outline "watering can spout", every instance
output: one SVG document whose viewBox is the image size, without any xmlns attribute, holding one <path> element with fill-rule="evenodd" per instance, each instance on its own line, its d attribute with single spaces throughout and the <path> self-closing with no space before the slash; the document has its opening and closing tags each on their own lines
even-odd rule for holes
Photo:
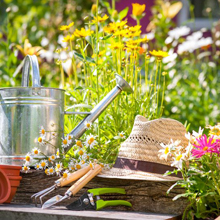
<svg viewBox="0 0 220 220">
<path fill-rule="evenodd" d="M 133 93 L 133 91 L 129 84 L 119 75 L 117 74 L 115 74 L 116 80 L 117 85 L 95 106 L 90 113 L 90 114 L 85 117 L 70 133 L 73 137 L 71 144 L 66 148 L 65 147 L 65 152 L 66 152 L 75 144 L 75 140 L 79 139 L 85 132 L 86 131 L 86 127 L 85 122 L 89 121 L 87 122 L 93 123 L 99 116 L 109 105 L 116 97 L 118 95 L 123 91 L 127 92 L 128 93 Z"/>
</svg>

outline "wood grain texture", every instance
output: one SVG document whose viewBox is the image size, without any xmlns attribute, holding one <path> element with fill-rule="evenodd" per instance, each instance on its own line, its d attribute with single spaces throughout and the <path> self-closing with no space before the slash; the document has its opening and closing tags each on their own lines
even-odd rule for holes
<svg viewBox="0 0 220 220">
<path fill-rule="evenodd" d="M 183 192 L 183 190 L 177 187 L 172 190 L 170 194 L 166 195 L 166 192 L 173 182 L 155 182 L 143 180 L 134 180 L 114 179 L 110 179 L 104 178 L 96 177 L 91 181 L 73 197 L 64 201 L 58 204 L 63 206 L 71 203 L 75 200 L 81 195 L 89 189 L 96 188 L 118 187 L 126 189 L 126 195 L 113 194 L 101 196 L 102 199 L 107 200 L 118 199 L 122 200 L 126 200 L 132 203 L 132 208 L 122 206 L 114 207 L 108 207 L 107 209 L 119 210 L 123 211 L 125 210 L 132 211 L 148 212 L 170 214 L 181 214 L 186 206 L 187 201 L 183 199 L 179 199 L 176 201 L 172 201 L 173 197 Z M 32 170 L 28 173 L 21 173 L 22 179 L 19 187 L 18 187 L 16 195 L 13 200 L 13 203 L 22 204 L 29 204 L 33 203 L 30 198 L 33 194 L 37 192 L 53 185 L 55 180 L 60 178 L 56 176 L 49 176 L 45 175 L 43 171 Z M 60 188 L 45 196 L 43 200 L 45 201 L 53 196 L 58 194 L 63 195 L 66 191 L 71 185 L 64 187 Z"/>
</svg>

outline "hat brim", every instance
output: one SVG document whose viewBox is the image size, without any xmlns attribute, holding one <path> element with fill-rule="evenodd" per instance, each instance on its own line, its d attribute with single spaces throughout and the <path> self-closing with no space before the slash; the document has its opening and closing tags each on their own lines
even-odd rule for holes
<svg viewBox="0 0 220 220">
<path fill-rule="evenodd" d="M 126 179 L 140 180 L 157 181 L 167 181 L 165 182 L 176 181 L 181 180 L 181 178 L 172 176 L 165 176 L 161 174 L 157 174 L 153 173 L 139 171 L 129 170 L 117 168 L 115 168 L 114 167 L 109 170 L 103 170 L 98 176 L 98 177 L 107 178 Z"/>
</svg>

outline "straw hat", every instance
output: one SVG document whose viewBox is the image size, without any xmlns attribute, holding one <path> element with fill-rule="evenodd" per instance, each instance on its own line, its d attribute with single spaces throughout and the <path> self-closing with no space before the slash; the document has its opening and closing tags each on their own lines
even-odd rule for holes
<svg viewBox="0 0 220 220">
<path fill-rule="evenodd" d="M 166 118 L 162 118 L 149 121 L 143 116 L 137 115 L 135 119 L 134 125 L 132 131 L 130 135 L 125 142 L 121 144 L 121 146 L 118 157 L 113 167 L 109 170 L 105 170 L 98 176 L 108 178 L 133 179 L 143 180 L 162 181 L 174 181 L 178 180 L 180 176 L 162 176 L 168 170 L 172 170 L 175 169 L 169 165 L 171 165 L 171 161 L 160 160 L 158 156 L 158 152 L 161 148 L 160 143 L 168 144 L 172 138 L 173 141 L 177 140 L 181 140 L 181 146 L 188 146 L 188 141 L 185 137 L 186 131 L 184 125 L 177 121 L 172 119 Z"/>
</svg>

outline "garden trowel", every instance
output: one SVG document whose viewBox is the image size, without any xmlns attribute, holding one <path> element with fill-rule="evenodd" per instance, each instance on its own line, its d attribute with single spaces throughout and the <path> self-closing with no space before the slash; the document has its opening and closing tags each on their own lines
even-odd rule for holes
<svg viewBox="0 0 220 220">
<path fill-rule="evenodd" d="M 67 190 L 64 196 L 58 195 L 55 196 L 45 202 L 42 207 L 44 209 L 48 208 L 66 199 L 71 197 L 71 196 L 75 194 L 81 189 L 92 179 L 98 174 L 101 172 L 102 168 L 100 165 L 96 164 L 93 169 L 92 169 L 86 174 L 82 177 L 74 184 Z"/>
</svg>

